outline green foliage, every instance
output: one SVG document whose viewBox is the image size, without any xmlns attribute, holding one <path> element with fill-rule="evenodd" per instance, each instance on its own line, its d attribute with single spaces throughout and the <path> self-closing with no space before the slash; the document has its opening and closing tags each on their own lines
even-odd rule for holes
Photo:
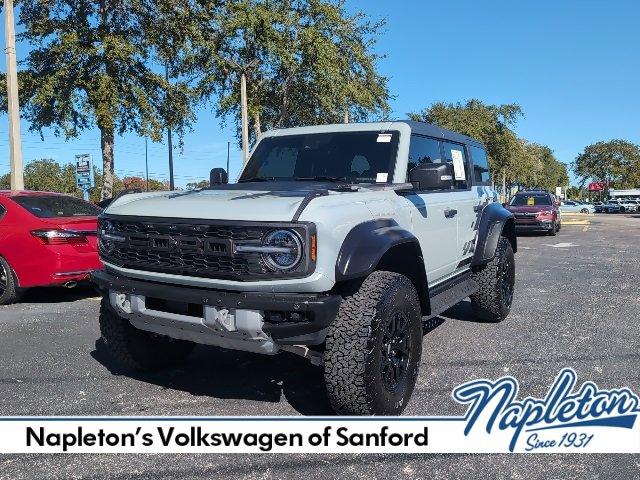
<svg viewBox="0 0 640 480">
<path fill-rule="evenodd" d="M 474 138 L 483 143 L 487 149 L 491 171 L 496 182 L 504 173 L 508 182 L 512 183 L 516 181 L 514 168 L 518 163 L 522 155 L 521 145 L 511 128 L 523 114 L 521 107 L 516 104 L 508 104 L 497 106 L 484 104 L 481 100 L 473 99 L 463 103 L 448 104 L 441 102 L 437 102 L 421 112 L 408 114 L 410 119 L 432 123 L 444 128 L 459 132 Z"/>
<path fill-rule="evenodd" d="M 123 2 L 116 0 L 22 0 L 19 12 L 20 41 L 28 43 L 31 48 L 24 62 L 24 69 L 19 76 L 21 102 L 24 117 L 29 121 L 31 130 L 41 132 L 45 128 L 52 128 L 55 134 L 66 138 L 75 137 L 83 130 L 97 126 L 102 134 L 104 197 L 111 196 L 113 184 L 113 149 L 114 135 L 132 131 L 160 141 L 164 126 L 170 124 L 180 134 L 193 118 L 192 108 L 193 92 L 182 79 L 166 82 L 162 69 L 152 63 L 159 60 L 157 46 L 162 45 L 162 55 L 170 55 L 170 46 L 179 46 L 182 40 L 168 37 L 176 31 L 162 28 L 163 20 L 159 13 L 172 6 L 176 16 L 184 10 L 172 0 L 130 0 Z M 0 108 L 6 111 L 6 92 L 2 89 L 0 95 Z"/>
<path fill-rule="evenodd" d="M 583 185 L 589 180 L 602 181 L 609 187 L 622 188 L 632 188 L 640 185 L 640 146 L 628 141 L 619 140 L 603 141 L 587 146 L 583 152 L 576 159 L 574 165 L 574 172 L 580 178 Z"/>
<path fill-rule="evenodd" d="M 200 189 L 209 187 L 209 180 L 199 180 L 201 181 L 194 182 L 190 182 L 186 184 L 186 189 L 189 190 Z"/>
<path fill-rule="evenodd" d="M 134 176 L 131 176 L 122 178 L 123 189 L 138 189 L 142 191 L 147 191 L 147 184 L 146 180 L 140 177 Z M 149 177 L 148 191 L 152 191 L 169 190 L 168 182 L 163 182 Z"/>
<path fill-rule="evenodd" d="M 195 43 L 191 66 L 193 70 L 204 72 L 200 82 L 200 90 L 205 99 L 214 96 L 218 99 L 216 112 L 219 117 L 237 119 L 239 115 L 240 76 L 243 71 L 247 75 L 248 105 L 253 138 L 265 129 L 314 124 L 342 122 L 346 111 L 356 121 L 385 117 L 388 111 L 389 92 L 386 78 L 377 72 L 376 65 L 379 57 L 371 51 L 384 23 L 369 22 L 363 13 L 347 14 L 342 1 L 324 0 L 286 0 L 277 2 L 265 0 L 244 0 L 229 2 L 203 0 L 194 4 L 201 34 Z"/>
<path fill-rule="evenodd" d="M 516 183 L 533 188 L 540 188 L 545 190 L 554 191 L 557 186 L 566 186 L 570 183 L 566 165 L 556 159 L 551 149 L 546 146 L 521 140 L 522 155 L 516 169 Z"/>
</svg>

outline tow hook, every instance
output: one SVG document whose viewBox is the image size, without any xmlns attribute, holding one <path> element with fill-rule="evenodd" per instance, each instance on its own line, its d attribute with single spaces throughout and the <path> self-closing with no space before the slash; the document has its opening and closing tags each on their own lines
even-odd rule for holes
<svg viewBox="0 0 640 480">
<path fill-rule="evenodd" d="M 323 353 L 312 350 L 305 346 L 299 345 L 284 345 L 279 347 L 281 350 L 289 352 L 302 357 L 310 361 L 311 364 L 317 366 L 324 366 L 324 355 Z"/>
</svg>

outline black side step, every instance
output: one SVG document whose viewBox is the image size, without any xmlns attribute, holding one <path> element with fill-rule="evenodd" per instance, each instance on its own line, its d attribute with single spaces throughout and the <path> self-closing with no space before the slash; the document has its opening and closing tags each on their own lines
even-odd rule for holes
<svg viewBox="0 0 640 480">
<path fill-rule="evenodd" d="M 442 283 L 430 289 L 430 302 L 431 312 L 428 316 L 423 317 L 423 321 L 434 317 L 440 314 L 478 290 L 479 286 L 471 276 L 471 272 L 465 272 L 465 273 L 452 279 Z"/>
</svg>

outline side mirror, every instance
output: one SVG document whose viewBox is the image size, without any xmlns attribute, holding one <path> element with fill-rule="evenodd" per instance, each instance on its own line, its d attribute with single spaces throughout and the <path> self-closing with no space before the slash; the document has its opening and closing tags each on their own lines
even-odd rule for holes
<svg viewBox="0 0 640 480">
<path fill-rule="evenodd" d="M 409 173 L 409 180 L 417 190 L 451 189 L 453 185 L 453 174 L 451 164 L 441 163 L 432 164 L 426 163 L 414 167 Z"/>
<path fill-rule="evenodd" d="M 225 169 L 221 168 L 215 168 L 210 171 L 210 185 L 213 186 L 213 185 L 226 184 L 228 183 L 228 175 Z"/>
</svg>

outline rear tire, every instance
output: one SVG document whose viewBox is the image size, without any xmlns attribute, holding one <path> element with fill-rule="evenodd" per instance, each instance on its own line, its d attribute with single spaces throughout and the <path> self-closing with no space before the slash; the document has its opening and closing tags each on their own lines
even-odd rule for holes
<svg viewBox="0 0 640 480">
<path fill-rule="evenodd" d="M 107 300 L 103 299 L 101 303 L 99 322 L 103 342 L 109 352 L 120 365 L 130 370 L 151 371 L 175 366 L 183 362 L 194 348 L 195 343 L 187 341 L 174 339 L 135 328 L 129 321 L 118 316 Z"/>
<path fill-rule="evenodd" d="M 0 257 L 0 305 L 6 305 L 14 303 L 20 299 L 22 293 L 18 286 L 15 274 L 6 260 L 2 257 Z"/>
<path fill-rule="evenodd" d="M 505 237 L 501 237 L 497 247 L 495 257 L 486 265 L 473 272 L 473 279 L 479 284 L 479 290 L 470 296 L 472 308 L 476 316 L 483 321 L 495 323 L 500 322 L 506 318 L 509 313 L 512 304 L 515 280 L 515 265 L 513 249 L 509 240 Z"/>
<path fill-rule="evenodd" d="M 326 341 L 324 373 L 328 396 L 335 413 L 347 415 L 399 415 L 406 407 L 415 386 L 421 356 L 422 342 L 422 328 L 420 304 L 416 290 L 411 281 L 401 274 L 383 271 L 376 271 L 369 275 L 355 293 L 343 300 L 338 315 L 330 327 Z"/>
<path fill-rule="evenodd" d="M 585 208 L 584 207 L 581 211 L 581 213 L 586 214 L 590 213 L 589 212 L 589 210 Z"/>
</svg>

